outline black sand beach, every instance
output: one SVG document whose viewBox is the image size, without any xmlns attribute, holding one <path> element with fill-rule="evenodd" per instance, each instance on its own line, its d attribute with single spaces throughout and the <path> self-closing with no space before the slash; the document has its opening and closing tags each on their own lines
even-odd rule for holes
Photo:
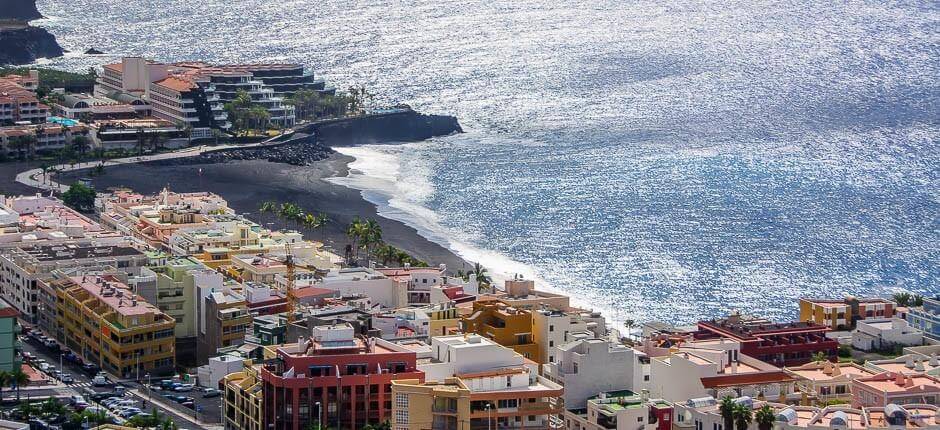
<svg viewBox="0 0 940 430">
<path fill-rule="evenodd" d="M 154 165 L 148 163 L 108 168 L 103 176 L 94 178 L 94 184 L 99 191 L 117 187 L 128 187 L 142 193 L 156 193 L 166 186 L 178 192 L 209 191 L 222 195 L 236 211 L 260 223 L 279 228 L 298 228 L 293 225 L 285 225 L 270 214 L 259 214 L 258 207 L 263 201 L 294 202 L 305 210 L 326 214 L 331 221 L 326 227 L 316 231 L 303 231 L 309 239 L 322 241 L 341 256 L 347 241 L 344 231 L 347 224 L 356 216 L 375 219 L 382 227 L 384 240 L 433 266 L 443 263 L 452 271 L 471 266 L 447 249 L 420 236 L 416 230 L 399 222 L 381 217 L 377 214 L 375 205 L 363 199 L 359 191 L 331 183 L 322 179 L 347 175 L 350 158 L 336 153 L 312 166 L 296 166 L 259 160 L 187 165 Z M 87 173 L 74 172 L 59 176 L 59 181 L 67 183 Z"/>
</svg>

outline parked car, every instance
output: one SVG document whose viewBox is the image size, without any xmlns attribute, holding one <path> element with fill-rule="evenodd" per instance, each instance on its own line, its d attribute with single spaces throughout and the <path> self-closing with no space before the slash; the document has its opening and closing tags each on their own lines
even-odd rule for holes
<svg viewBox="0 0 940 430">
<path fill-rule="evenodd" d="M 193 390 L 194 386 L 193 384 L 179 384 L 173 388 L 173 391 L 180 392 L 189 392 Z"/>
<path fill-rule="evenodd" d="M 122 418 L 127 419 L 131 418 L 136 415 L 137 415 L 143 412 L 138 408 L 128 408 L 116 414 Z"/>
<path fill-rule="evenodd" d="M 182 402 L 181 405 L 188 408 L 193 409 L 195 408 L 195 403 L 193 402 Z"/>
<path fill-rule="evenodd" d="M 121 385 L 115 385 L 114 388 L 114 392 L 119 395 L 121 396 L 125 396 L 127 394 L 126 389 L 127 388 Z"/>
<path fill-rule="evenodd" d="M 71 374 L 67 373 L 61 373 L 59 376 L 60 381 L 63 383 L 67 384 L 71 384 L 75 382 L 75 381 Z"/>
<path fill-rule="evenodd" d="M 87 403 L 85 399 L 82 395 L 70 395 L 68 399 L 69 404 L 83 403 Z"/>
<path fill-rule="evenodd" d="M 94 377 L 91 381 L 93 386 L 99 387 L 102 386 L 106 386 L 111 384 L 110 380 L 103 374 L 100 373 Z"/>
<path fill-rule="evenodd" d="M 222 394 L 220 390 L 212 388 L 207 388 L 202 395 L 203 398 L 209 398 L 220 397 Z"/>
</svg>

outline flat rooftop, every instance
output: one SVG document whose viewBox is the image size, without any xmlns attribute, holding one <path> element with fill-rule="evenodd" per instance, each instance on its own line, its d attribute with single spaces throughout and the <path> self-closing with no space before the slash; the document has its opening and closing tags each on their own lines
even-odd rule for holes
<svg viewBox="0 0 940 430">
<path fill-rule="evenodd" d="M 92 246 L 69 244 L 63 245 L 49 245 L 30 248 L 21 248 L 22 250 L 41 262 L 48 262 L 66 260 L 97 258 L 120 257 L 143 256 L 145 255 L 135 248 L 127 246 Z"/>
<path fill-rule="evenodd" d="M 106 305 L 119 314 L 127 316 L 132 316 L 150 314 L 162 314 L 162 312 L 155 306 L 138 297 L 135 304 L 133 291 L 126 285 L 120 282 L 115 278 L 111 276 L 74 276 L 69 278 L 77 285 L 86 291 L 95 298 Z"/>
</svg>

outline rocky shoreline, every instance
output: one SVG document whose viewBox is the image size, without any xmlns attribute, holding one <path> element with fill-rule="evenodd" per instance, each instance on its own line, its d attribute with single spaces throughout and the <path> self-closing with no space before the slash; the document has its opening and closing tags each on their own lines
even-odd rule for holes
<svg viewBox="0 0 940 430">
<path fill-rule="evenodd" d="M 38 10 L 34 0 L 4 0 L 3 6 L 0 10 L 0 65 L 19 65 L 32 63 L 41 58 L 52 58 L 64 55 L 64 51 L 53 35 L 43 28 L 30 26 L 29 22 L 43 17 Z"/>
<path fill-rule="evenodd" d="M 260 160 L 297 166 L 310 166 L 331 156 L 334 152 L 330 147 L 335 146 L 415 141 L 463 132 L 456 118 L 451 116 L 431 115 L 423 114 L 410 110 L 363 116 L 315 123 L 301 128 L 302 130 L 289 139 L 283 142 L 272 143 L 263 147 L 247 147 L 207 152 L 198 156 L 149 162 L 154 165 L 186 165 L 222 163 L 230 161 Z"/>
</svg>

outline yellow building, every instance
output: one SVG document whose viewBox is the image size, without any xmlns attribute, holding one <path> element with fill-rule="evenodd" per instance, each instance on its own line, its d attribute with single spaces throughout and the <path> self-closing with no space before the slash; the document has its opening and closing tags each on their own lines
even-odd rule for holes
<svg viewBox="0 0 940 430">
<path fill-rule="evenodd" d="M 418 380 L 404 380 L 392 381 L 392 429 L 399 429 L 422 430 L 426 429 L 469 430 L 471 419 L 471 391 L 459 378 L 448 378 L 442 382 L 430 382 L 422 383 Z"/>
<path fill-rule="evenodd" d="M 262 430 L 263 402 L 262 384 L 258 372 L 260 366 L 253 366 L 250 361 L 246 361 L 244 370 L 227 375 L 223 380 L 224 390 L 222 405 L 222 411 L 224 419 L 224 427 L 229 430 Z"/>
<path fill-rule="evenodd" d="M 465 333 L 474 333 L 492 340 L 498 344 L 512 349 L 528 359 L 535 361 L 540 364 L 544 362 L 540 353 L 540 348 L 535 342 L 532 334 L 533 322 L 531 312 L 508 306 L 499 302 L 477 302 L 473 303 L 473 311 L 471 315 L 461 319 L 461 330 Z"/>
<path fill-rule="evenodd" d="M 801 298 L 799 302 L 800 314 L 800 322 L 811 322 L 829 327 L 833 330 L 849 330 L 855 327 L 857 321 L 869 318 L 890 318 L 894 316 L 894 302 L 880 298 L 858 298 L 848 295 L 844 300 L 832 299 L 821 299 Z"/>
<path fill-rule="evenodd" d="M 86 362 L 96 363 L 105 371 L 120 378 L 128 378 L 146 374 L 159 375 L 172 373 L 175 369 L 175 320 L 155 307 L 136 296 L 127 286 L 111 275 L 69 277 L 69 282 L 57 291 L 57 323 L 61 329 L 68 347 L 81 355 Z"/>
</svg>

